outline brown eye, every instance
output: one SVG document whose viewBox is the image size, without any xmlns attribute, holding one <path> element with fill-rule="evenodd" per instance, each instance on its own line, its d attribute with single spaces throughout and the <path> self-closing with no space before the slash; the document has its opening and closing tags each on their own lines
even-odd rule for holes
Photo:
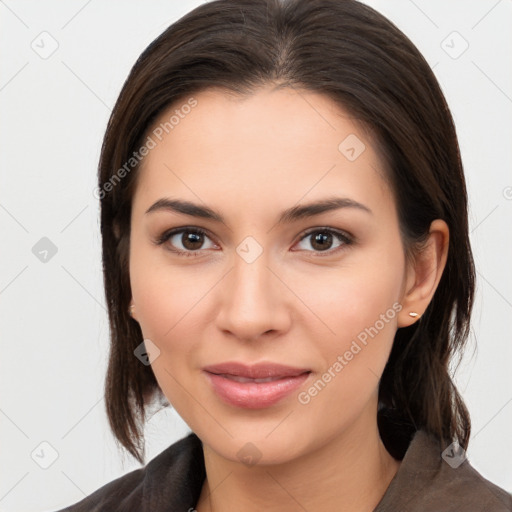
<svg viewBox="0 0 512 512">
<path fill-rule="evenodd" d="M 171 251 L 184 255 L 194 255 L 204 249 L 216 248 L 216 246 L 210 239 L 204 231 L 198 228 L 182 228 L 169 231 L 160 236 L 156 243 L 159 245 L 166 244 Z M 210 246 L 206 245 L 209 240 Z"/>
<path fill-rule="evenodd" d="M 311 245 L 314 249 L 322 251 L 330 249 L 332 245 L 333 241 L 333 235 L 329 233 L 321 232 L 317 232 L 312 236 L 311 241 Z"/>
<path fill-rule="evenodd" d="M 180 240 L 185 249 L 193 251 L 200 249 L 204 241 L 204 235 L 201 233 L 186 231 L 181 234 L 181 238 Z"/>
<path fill-rule="evenodd" d="M 325 228 L 321 229 L 317 227 L 315 230 L 311 230 L 298 242 L 303 246 L 298 248 L 312 252 L 326 252 L 333 253 L 347 245 L 349 245 L 353 242 L 351 237 L 344 233 Z"/>
</svg>

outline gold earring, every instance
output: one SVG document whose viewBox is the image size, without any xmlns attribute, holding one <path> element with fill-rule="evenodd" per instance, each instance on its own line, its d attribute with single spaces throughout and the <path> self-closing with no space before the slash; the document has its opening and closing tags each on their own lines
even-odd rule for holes
<svg viewBox="0 0 512 512">
<path fill-rule="evenodd" d="M 133 316 L 133 311 L 135 307 L 136 306 L 132 304 L 129 308 L 129 312 L 130 316 L 134 317 Z"/>
<path fill-rule="evenodd" d="M 412 318 L 416 318 L 420 315 L 416 312 L 409 312 L 409 316 L 414 317 Z"/>
</svg>

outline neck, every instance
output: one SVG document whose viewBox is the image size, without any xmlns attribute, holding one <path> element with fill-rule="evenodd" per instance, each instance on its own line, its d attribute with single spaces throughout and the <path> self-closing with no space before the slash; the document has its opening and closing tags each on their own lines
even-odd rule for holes
<svg viewBox="0 0 512 512">
<path fill-rule="evenodd" d="M 372 512 L 381 499 L 400 465 L 386 450 L 380 438 L 375 415 L 372 422 L 362 418 L 341 434 L 324 443 L 321 447 L 287 463 L 276 465 L 256 465 L 251 467 L 223 458 L 204 444 L 206 479 L 196 508 L 198 512 L 224 512 L 230 510 L 261 511 L 321 510 L 325 512 L 338 511 L 342 502 L 344 512 Z"/>
</svg>

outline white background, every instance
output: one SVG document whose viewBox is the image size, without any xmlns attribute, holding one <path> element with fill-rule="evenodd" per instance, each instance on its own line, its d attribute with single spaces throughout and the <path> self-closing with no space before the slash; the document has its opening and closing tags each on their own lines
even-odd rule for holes
<svg viewBox="0 0 512 512">
<path fill-rule="evenodd" d="M 0 155 L 1 161 L 0 222 L 2 238 L 0 257 L 1 344 L 0 375 L 0 511 L 23 512 L 55 510 L 75 502 L 107 482 L 139 466 L 118 451 L 107 426 L 102 395 L 108 345 L 108 326 L 103 297 L 97 200 L 93 197 L 100 146 L 111 108 L 132 65 L 144 48 L 170 24 L 202 1 L 69 1 L 3 0 L 0 5 L 2 59 L 0 63 Z M 512 251 L 512 155 L 512 69 L 510 55 L 512 44 L 512 1 L 376 0 L 367 2 L 395 22 L 422 51 L 440 81 L 456 121 L 469 190 L 471 235 L 478 272 L 478 287 L 470 348 L 458 372 L 457 382 L 473 418 L 473 433 L 468 453 L 471 464 L 487 478 L 512 492 L 512 372 L 512 278 L 510 270 Z M 147 428 L 148 460 L 189 431 L 171 407 L 153 417 Z M 59 251 L 44 264 L 33 254 L 32 247 L 43 237 L 48 237 Z M 47 51 L 58 42 L 56 51 L 44 60 L 31 46 Z M 54 449 L 57 459 L 45 470 L 39 464 L 49 463 Z M 464 48 L 466 40 L 470 47 L 457 58 L 452 58 Z"/>
</svg>

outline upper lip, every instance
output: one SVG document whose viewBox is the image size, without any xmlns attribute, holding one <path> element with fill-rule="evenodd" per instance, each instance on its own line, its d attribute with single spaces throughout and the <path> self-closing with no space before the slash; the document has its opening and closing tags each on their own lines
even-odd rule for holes
<svg viewBox="0 0 512 512">
<path fill-rule="evenodd" d="M 210 373 L 221 375 L 223 374 L 255 379 L 273 377 L 294 377 L 310 371 L 308 368 L 300 368 L 269 362 L 264 362 L 251 365 L 247 365 L 242 363 L 241 362 L 226 362 L 218 364 L 206 366 L 203 370 Z"/>
</svg>

